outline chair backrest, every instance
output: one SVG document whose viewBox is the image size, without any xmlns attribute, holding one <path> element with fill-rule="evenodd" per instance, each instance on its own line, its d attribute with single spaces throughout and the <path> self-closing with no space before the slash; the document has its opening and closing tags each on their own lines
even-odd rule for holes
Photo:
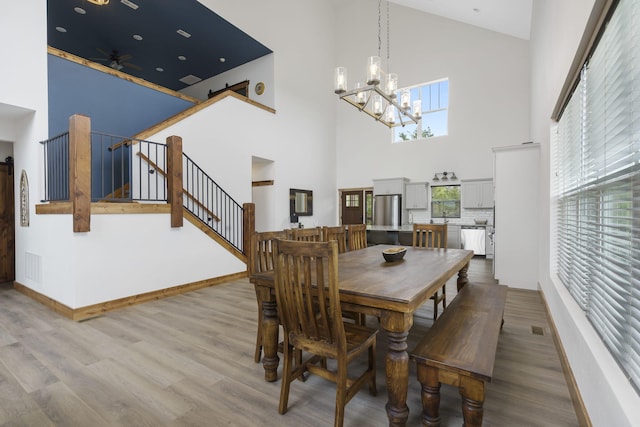
<svg viewBox="0 0 640 427">
<path fill-rule="evenodd" d="M 367 247 L 367 239 L 366 224 L 351 224 L 348 228 L 349 251 L 362 249 Z"/>
<path fill-rule="evenodd" d="M 273 249 L 274 242 L 279 239 L 287 239 L 288 235 L 286 231 L 271 231 L 267 232 L 257 232 L 252 235 L 251 242 L 251 258 L 249 264 L 250 274 L 261 273 L 275 270 L 275 261 Z"/>
<path fill-rule="evenodd" d="M 314 227 L 312 228 L 297 228 L 291 229 L 291 240 L 301 241 L 316 242 L 322 242 L 322 227 Z"/>
<path fill-rule="evenodd" d="M 413 224 L 413 247 L 447 248 L 447 224 Z"/>
<path fill-rule="evenodd" d="M 346 351 L 346 341 L 338 288 L 338 253 L 336 241 L 324 242 L 311 242 L 278 240 L 276 244 L 276 259 L 275 286 L 278 310 L 286 338 L 292 346 L 309 348 L 312 353 L 329 356 Z"/>
<path fill-rule="evenodd" d="M 324 225 L 322 234 L 323 236 L 323 241 L 327 242 L 332 240 L 336 240 L 338 245 L 338 252 L 343 253 L 347 251 L 346 226 L 342 225 L 343 226 L 336 226 L 330 227 Z"/>
</svg>

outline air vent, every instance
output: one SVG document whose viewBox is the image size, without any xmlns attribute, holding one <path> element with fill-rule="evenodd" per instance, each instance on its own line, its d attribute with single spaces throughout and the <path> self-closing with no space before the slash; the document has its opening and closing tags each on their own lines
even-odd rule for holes
<svg viewBox="0 0 640 427">
<path fill-rule="evenodd" d="M 191 36 L 191 34 L 181 29 L 178 29 L 176 32 L 180 35 L 186 38 L 190 38 Z"/>
<path fill-rule="evenodd" d="M 531 328 L 532 334 L 536 335 L 540 335 L 543 336 L 544 334 L 544 328 L 543 328 L 539 326 L 531 326 Z"/>
<path fill-rule="evenodd" d="M 179 81 L 186 84 L 191 85 L 198 82 L 202 80 L 202 79 L 193 75 L 188 75 L 180 79 L 179 80 Z"/>
<path fill-rule="evenodd" d="M 128 0 L 121 0 L 121 3 L 135 10 L 137 10 L 139 6 L 136 4 Z"/>
</svg>

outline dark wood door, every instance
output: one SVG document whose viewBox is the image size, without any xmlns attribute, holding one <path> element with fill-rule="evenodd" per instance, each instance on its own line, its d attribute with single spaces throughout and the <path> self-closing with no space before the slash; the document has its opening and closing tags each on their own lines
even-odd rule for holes
<svg viewBox="0 0 640 427">
<path fill-rule="evenodd" d="M 14 191 L 14 172 L 13 165 L 5 163 L 0 163 L 0 282 L 6 282 L 15 280 L 15 234 Z"/>
<path fill-rule="evenodd" d="M 365 201 L 364 194 L 364 190 L 343 190 L 341 193 L 341 201 L 342 225 L 356 224 L 360 224 L 364 223 Z"/>
</svg>

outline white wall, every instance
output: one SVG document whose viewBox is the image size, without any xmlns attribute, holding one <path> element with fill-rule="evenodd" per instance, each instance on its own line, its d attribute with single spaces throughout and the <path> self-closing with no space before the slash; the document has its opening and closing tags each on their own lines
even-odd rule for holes
<svg viewBox="0 0 640 427">
<path fill-rule="evenodd" d="M 571 0 L 560 2 L 552 0 L 539 0 L 533 3 L 533 13 L 531 45 L 532 79 L 531 119 L 533 140 L 541 143 L 540 226 L 543 231 L 540 236 L 540 285 L 548 304 L 591 420 L 594 426 L 640 426 L 640 396 L 630 385 L 573 299 L 552 274 L 554 267 L 550 258 L 554 243 L 550 189 L 550 152 L 549 139 L 550 117 L 574 56 L 594 1 Z"/>
<path fill-rule="evenodd" d="M 264 105 L 274 108 L 274 101 L 275 89 L 273 84 L 274 80 L 274 53 L 270 54 L 211 78 L 197 83 L 182 90 L 180 92 L 190 96 L 204 100 L 208 98 L 209 90 L 217 91 L 226 87 L 225 85 L 233 85 L 249 79 L 250 84 L 248 97 Z M 264 92 L 260 95 L 256 93 L 255 87 L 258 82 L 264 82 Z"/>
<path fill-rule="evenodd" d="M 449 136 L 398 144 L 390 144 L 390 130 L 334 96 L 337 119 L 337 179 L 339 188 L 371 186 L 373 179 L 403 176 L 415 181 L 431 181 L 435 172 L 454 171 L 461 180 L 492 177 L 492 147 L 518 144 L 529 140 L 529 45 L 527 41 L 507 36 L 396 5 L 390 4 L 391 71 L 399 73 L 399 86 L 408 86 L 448 77 L 450 86 Z M 348 67 L 349 89 L 359 80 L 364 80 L 366 57 L 377 53 L 377 3 L 365 0 L 353 0 L 341 4 L 335 27 L 339 42 L 334 65 Z M 385 25 L 383 25 L 382 57 L 386 57 Z"/>
</svg>

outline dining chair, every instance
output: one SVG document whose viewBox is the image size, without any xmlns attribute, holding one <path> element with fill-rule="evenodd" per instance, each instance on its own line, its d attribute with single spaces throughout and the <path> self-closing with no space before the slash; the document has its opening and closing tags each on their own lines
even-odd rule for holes
<svg viewBox="0 0 640 427">
<path fill-rule="evenodd" d="M 257 273 L 273 272 L 275 276 L 274 242 L 279 239 L 288 239 L 288 231 L 270 231 L 268 232 L 257 232 L 252 235 L 251 242 L 251 254 L 249 262 L 249 272 L 250 282 L 257 280 L 251 276 Z M 256 364 L 260 361 L 262 353 L 262 308 L 257 293 L 258 291 L 256 287 L 256 296 L 258 300 L 258 325 L 254 358 Z"/>
<path fill-rule="evenodd" d="M 324 242 L 307 242 L 278 240 L 275 245 L 276 257 L 276 273 L 275 286 L 278 310 L 284 331 L 284 362 L 279 407 L 279 414 L 286 414 L 291 382 L 309 372 L 336 383 L 336 396 L 334 426 L 342 427 L 344 420 L 345 406 L 364 384 L 368 384 L 370 393 L 376 395 L 376 382 L 375 351 L 377 330 L 343 321 L 338 286 L 338 250 L 336 241 Z M 368 356 L 367 368 L 357 377 L 348 377 L 348 365 L 366 352 Z M 335 363 L 327 364 L 327 359 L 333 359 Z M 293 363 L 294 354 L 297 361 Z"/>
<path fill-rule="evenodd" d="M 348 231 L 349 249 L 350 251 L 362 249 L 367 247 L 367 237 L 366 224 L 352 224 L 348 226 Z"/>
<path fill-rule="evenodd" d="M 346 226 L 342 225 L 343 226 L 334 226 L 332 227 L 328 226 L 324 226 L 322 232 L 323 241 L 327 242 L 332 240 L 336 240 L 338 245 L 338 252 L 343 253 L 347 251 Z"/>
<path fill-rule="evenodd" d="M 447 224 L 417 224 L 413 223 L 413 246 L 416 247 L 439 248 L 447 248 Z M 434 308 L 433 319 L 436 320 L 438 315 L 438 305 L 442 302 L 443 311 L 446 307 L 446 282 L 431 298 L 434 302 Z"/>
<path fill-rule="evenodd" d="M 312 228 L 295 228 L 291 229 L 291 240 L 301 241 L 305 241 L 318 242 L 322 241 L 322 227 L 314 227 Z"/>
</svg>

